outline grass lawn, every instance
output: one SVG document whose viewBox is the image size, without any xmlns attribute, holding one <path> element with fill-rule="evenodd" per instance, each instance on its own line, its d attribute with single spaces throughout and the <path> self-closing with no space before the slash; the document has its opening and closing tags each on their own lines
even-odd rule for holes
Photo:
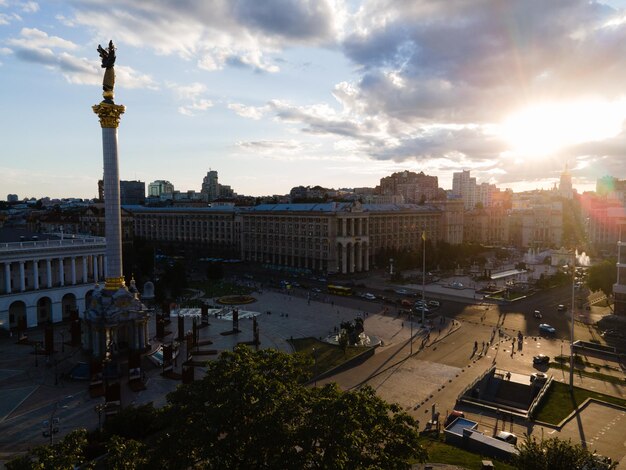
<svg viewBox="0 0 626 470">
<path fill-rule="evenodd" d="M 588 390 L 575 387 L 573 395 L 569 392 L 569 384 L 553 381 L 542 403 L 539 407 L 535 416 L 536 420 L 556 425 L 560 422 L 579 406 L 588 398 L 595 398 L 610 403 L 620 405 L 626 408 L 626 400 L 606 395 Z"/>
<path fill-rule="evenodd" d="M 420 444 L 428 451 L 428 462 L 435 463 L 441 463 L 463 467 L 472 470 L 478 470 L 482 469 L 482 460 L 492 460 L 496 469 L 513 470 L 514 467 L 506 463 L 498 461 L 494 459 L 478 455 L 446 443 L 442 440 L 424 436 L 420 440 Z"/>
<path fill-rule="evenodd" d="M 345 353 L 339 346 L 329 344 L 314 338 L 301 338 L 290 340 L 296 351 L 309 355 L 315 361 L 311 368 L 311 372 L 313 376 L 318 375 L 331 369 L 360 354 L 369 349 L 368 347 L 348 347 Z M 313 351 L 315 348 L 315 354 Z"/>
</svg>

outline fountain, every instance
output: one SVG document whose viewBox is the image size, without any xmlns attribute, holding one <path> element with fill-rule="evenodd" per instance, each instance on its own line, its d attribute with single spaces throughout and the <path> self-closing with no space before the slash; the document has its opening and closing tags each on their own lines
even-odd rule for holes
<svg viewBox="0 0 626 470">
<path fill-rule="evenodd" d="M 578 266 L 584 266 L 586 267 L 591 265 L 590 261 L 590 257 L 583 251 L 583 252 L 579 254 L 577 249 L 575 252 L 575 262 L 576 262 Z"/>
</svg>

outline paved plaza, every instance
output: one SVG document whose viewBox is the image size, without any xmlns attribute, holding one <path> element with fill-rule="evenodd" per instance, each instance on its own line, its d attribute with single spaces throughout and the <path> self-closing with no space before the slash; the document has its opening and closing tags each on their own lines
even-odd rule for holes
<svg viewBox="0 0 626 470">
<path fill-rule="evenodd" d="M 499 369 L 528 374 L 533 373 L 532 356 L 540 351 L 555 357 L 566 342 L 525 335 L 521 349 L 511 349 L 511 338 L 516 332 L 507 323 L 515 324 L 515 315 L 509 314 L 505 319 L 497 312 L 498 306 L 488 304 L 474 305 L 474 291 L 454 291 L 456 298 L 464 295 L 468 305 L 455 318 L 433 315 L 426 330 L 415 320 L 412 329 L 407 319 L 378 303 L 351 301 L 349 308 L 341 298 L 321 296 L 317 299 L 308 299 L 306 295 L 266 290 L 256 295 L 257 301 L 239 309 L 256 313 L 260 332 L 260 347 L 292 351 L 288 338 L 311 337 L 324 338 L 343 322 L 359 316 L 364 317 L 366 334 L 381 338 L 383 344 L 368 361 L 317 383 L 335 381 L 346 391 L 368 383 L 384 399 L 396 403 L 419 420 L 422 427 L 428 421 L 433 403 L 442 414 L 454 408 L 459 393 L 476 377 L 496 362 Z M 65 378 L 72 367 L 84 358 L 78 348 L 60 344 L 61 327 L 56 327 L 55 357 L 49 362 L 44 355 L 35 355 L 34 346 L 16 345 L 15 337 L 0 338 L 0 457 L 50 441 L 41 434 L 41 423 L 53 415 L 60 418 L 60 436 L 78 426 L 94 429 L 99 425 L 96 408 L 103 398 L 90 398 L 86 383 Z M 507 428 L 520 436 L 528 432 L 543 437 L 556 435 L 584 442 L 590 448 L 619 460 L 626 454 L 626 414 L 593 403 L 560 430 L 516 421 L 506 423 Z M 160 369 L 145 357 L 142 365 L 146 374 L 146 390 L 134 392 L 122 383 L 122 406 L 135 405 L 151 402 L 158 406 L 164 405 L 166 394 L 178 385 L 179 381 L 163 377 Z M 210 317 L 210 326 L 199 330 L 200 341 L 213 341 L 209 348 L 219 351 L 230 350 L 239 342 L 252 341 L 252 315 L 243 313 L 239 321 L 240 334 L 220 335 L 232 327 L 232 320 L 226 315 L 221 318 Z M 626 387 L 609 384 L 582 377 L 576 377 L 576 385 L 626 398 Z M 469 413 L 479 424 L 479 429 L 491 435 L 504 425 L 488 413 Z M 43 341 L 43 329 L 28 332 L 30 342 Z M 177 337 L 177 323 L 174 317 L 166 330 L 171 332 L 166 341 Z M 185 316 L 185 331 L 191 330 L 193 314 Z M 557 380 L 567 381 L 568 377 L 560 372 L 552 371 Z M 175 363 L 175 371 L 181 373 L 181 358 Z M 151 321 L 151 336 L 155 335 L 155 322 Z M 161 345 L 153 338 L 152 349 Z M 196 368 L 196 378 L 201 374 L 201 368 Z M 410 342 L 411 330 L 415 339 Z"/>
</svg>

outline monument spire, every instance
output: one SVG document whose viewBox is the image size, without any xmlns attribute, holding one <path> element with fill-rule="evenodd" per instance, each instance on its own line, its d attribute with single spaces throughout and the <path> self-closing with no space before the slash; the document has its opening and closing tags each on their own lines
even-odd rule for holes
<svg viewBox="0 0 626 470">
<path fill-rule="evenodd" d="M 125 111 L 125 107 L 114 103 L 114 88 L 115 76 L 114 72 L 115 54 L 115 48 L 111 40 L 106 50 L 99 45 L 97 49 L 102 59 L 102 67 L 106 69 L 103 81 L 103 101 L 92 108 L 99 118 L 102 130 L 104 173 L 105 231 L 106 245 L 105 290 L 116 290 L 124 286 L 124 278 L 122 270 L 122 241 L 119 172 L 117 136 L 117 130 L 121 116 Z"/>
</svg>

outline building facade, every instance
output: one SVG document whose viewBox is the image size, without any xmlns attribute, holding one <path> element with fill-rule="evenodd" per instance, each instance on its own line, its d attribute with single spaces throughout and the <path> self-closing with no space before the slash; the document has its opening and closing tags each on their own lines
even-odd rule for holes
<svg viewBox="0 0 626 470">
<path fill-rule="evenodd" d="M 620 236 L 617 245 L 617 278 L 616 282 L 613 286 L 614 306 L 614 312 L 618 315 L 626 315 L 626 242 L 623 237 L 626 237 L 626 211 L 624 211 L 619 223 Z"/>
<path fill-rule="evenodd" d="M 37 234 L 21 239 L 25 235 L 17 235 L 20 231 L 15 231 L 16 235 L 3 238 L 4 242 L 0 244 L 0 264 L 2 268 L 0 272 L 0 327 L 6 330 L 18 328 L 25 329 L 49 322 L 56 323 L 68 318 L 71 312 L 77 310 L 82 317 L 95 284 L 105 279 L 105 239 L 98 237 L 84 237 L 72 236 L 66 239 L 56 235 Z"/>
</svg>

